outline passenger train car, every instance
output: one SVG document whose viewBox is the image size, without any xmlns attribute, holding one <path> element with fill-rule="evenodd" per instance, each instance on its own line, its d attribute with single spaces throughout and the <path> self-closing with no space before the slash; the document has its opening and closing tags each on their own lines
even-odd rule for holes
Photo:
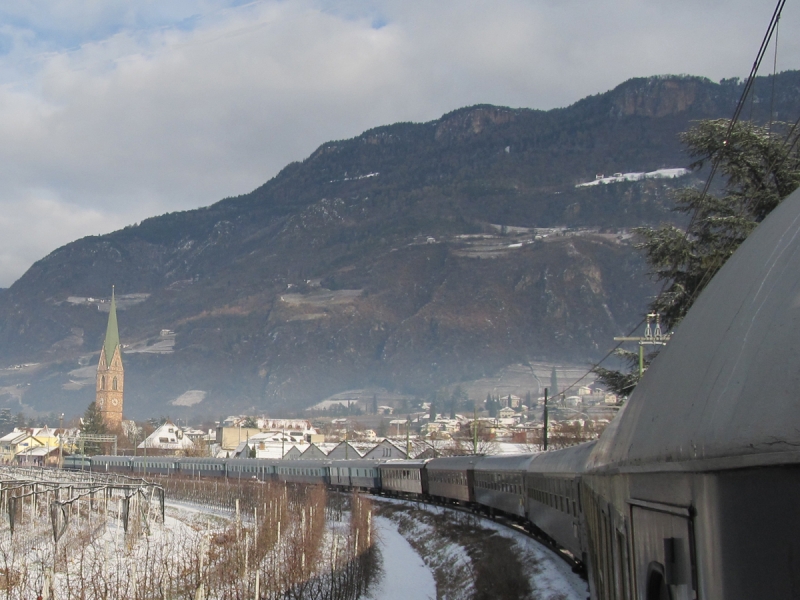
<svg viewBox="0 0 800 600">
<path fill-rule="evenodd" d="M 474 490 L 475 502 L 479 505 L 486 508 L 491 515 L 495 511 L 522 518 L 526 518 L 525 491 L 525 479 L 528 466 L 533 459 L 533 455 L 512 455 L 510 456 L 490 456 L 478 461 L 474 469 Z"/>
<path fill-rule="evenodd" d="M 508 516 L 545 535 L 588 567 L 591 596 L 599 600 L 702 600 L 800 597 L 800 355 L 800 191 L 792 194 L 757 228 L 708 285 L 618 415 L 597 442 L 542 454 L 511 457 L 456 457 L 419 461 L 272 461 L 253 459 L 66 457 L 64 466 L 108 472 L 238 478 L 324 484 L 339 489 L 358 489 L 441 502 Z"/>
</svg>

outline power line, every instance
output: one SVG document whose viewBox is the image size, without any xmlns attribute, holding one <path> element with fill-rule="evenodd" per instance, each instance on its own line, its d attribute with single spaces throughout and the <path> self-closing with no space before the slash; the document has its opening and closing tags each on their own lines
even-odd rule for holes
<svg viewBox="0 0 800 600">
<path fill-rule="evenodd" d="M 748 96 L 752 90 L 755 80 L 757 74 L 773 34 L 777 28 L 783 8 L 785 4 L 786 0 L 778 0 L 778 2 L 760 46 L 756 57 L 733 115 L 729 123 L 723 142 L 724 147 L 728 145 L 733 128 L 738 121 Z M 707 179 L 700 197 L 700 202 L 706 196 L 716 173 L 720 160 L 720 156 L 712 157 L 712 162 L 711 171 Z M 687 234 L 695 220 L 699 211 L 699 207 L 694 213 L 687 229 Z"/>
<path fill-rule="evenodd" d="M 761 43 L 743 90 L 728 126 L 723 142 L 724 147 L 728 145 L 733 129 L 738 121 L 748 98 L 753 88 L 756 77 L 773 35 L 776 34 L 776 42 L 774 64 L 775 70 L 777 62 L 777 32 L 780 19 L 786 0 L 778 0 L 768 26 Z M 616 345 L 599 361 L 592 366 L 584 375 L 560 393 L 566 393 L 587 377 L 619 348 L 625 340 L 621 338 Z M 700 201 L 707 195 L 719 165 L 721 157 L 718 155 L 712 158 L 711 170 L 702 190 Z M 688 237 L 689 232 L 699 213 L 699 206 L 695 209 L 684 234 Z M 625 337 L 630 337 L 648 318 L 644 317 Z M 668 281 L 665 282 L 656 298 L 656 302 L 662 297 L 668 286 Z M 800 117 L 791 129 L 786 142 L 800 123 Z M 700 283 L 706 282 L 706 276 L 712 271 L 710 266 Z M 796 137 L 789 151 L 794 147 L 798 140 Z M 775 78 L 773 73 L 773 99 Z M 770 113 L 770 123 L 772 119 L 772 107 Z M 695 291 L 693 298 L 699 293 Z M 782 159 L 786 160 L 788 154 Z"/>
</svg>

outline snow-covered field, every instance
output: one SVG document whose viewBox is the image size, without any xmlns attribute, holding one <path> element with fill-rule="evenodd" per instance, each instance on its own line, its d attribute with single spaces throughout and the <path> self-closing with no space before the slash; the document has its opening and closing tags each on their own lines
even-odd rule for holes
<svg viewBox="0 0 800 600">
<path fill-rule="evenodd" d="M 331 495 L 321 486 L 293 487 L 281 485 L 192 480 L 170 488 L 182 502 L 167 502 L 162 518 L 160 486 L 128 478 L 100 477 L 66 472 L 5 469 L 0 474 L 0 596 L 9 600 L 33 598 L 86 599 L 169 598 L 234 600 L 244 598 L 286 598 L 355 600 L 363 595 L 380 570 L 380 558 L 373 545 L 371 502 L 359 496 Z"/>
<path fill-rule="evenodd" d="M 168 493 L 165 514 L 161 515 L 161 485 L 111 477 L 103 479 L 80 474 L 6 470 L 0 476 L 0 595 L 8 600 L 28 598 L 173 598 L 200 599 L 283 598 L 356 600 L 457 599 L 512 599 L 577 600 L 587 596 L 586 586 L 560 558 L 524 534 L 476 516 L 439 507 L 326 491 L 323 487 L 191 480 L 161 480 Z"/>
<path fill-rule="evenodd" d="M 382 557 L 382 574 L 362 599 L 367 600 L 414 600 L 488 597 L 481 593 L 487 585 L 494 586 L 492 598 L 526 598 L 548 600 L 584 600 L 588 595 L 587 583 L 572 571 L 570 566 L 554 552 L 520 531 L 503 526 L 491 520 L 435 506 L 411 502 L 375 498 L 376 514 L 372 521 L 376 540 Z M 176 519 L 175 527 L 221 517 L 221 513 L 183 504 L 173 503 L 169 513 Z M 490 572 L 498 570 L 493 558 L 500 561 L 504 586 L 491 581 Z M 333 528 L 347 528 L 345 519 Z M 516 576 L 524 581 L 512 581 Z"/>
</svg>

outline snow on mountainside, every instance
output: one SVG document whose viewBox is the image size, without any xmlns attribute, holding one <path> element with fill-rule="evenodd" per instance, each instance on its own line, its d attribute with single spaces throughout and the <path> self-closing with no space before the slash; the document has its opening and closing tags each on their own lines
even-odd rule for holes
<svg viewBox="0 0 800 600">
<path fill-rule="evenodd" d="M 605 176 L 599 173 L 594 181 L 578 184 L 574 187 L 578 188 L 629 181 L 640 181 L 646 179 L 673 179 L 689 175 L 691 171 L 685 168 L 669 168 L 665 169 L 660 169 L 650 172 L 642 172 L 616 173 L 610 176 Z"/>
</svg>

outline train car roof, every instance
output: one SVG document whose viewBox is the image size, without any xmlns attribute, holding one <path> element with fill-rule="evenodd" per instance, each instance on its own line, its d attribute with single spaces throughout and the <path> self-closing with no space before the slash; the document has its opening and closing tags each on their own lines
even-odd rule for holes
<svg viewBox="0 0 800 600">
<path fill-rule="evenodd" d="M 554 474 L 561 473 L 570 473 L 568 474 L 580 473 L 584 471 L 588 458 L 595 447 L 597 441 L 592 441 L 561 449 L 544 452 L 534 455 L 528 466 L 528 471 L 533 472 L 550 473 Z"/>
<path fill-rule="evenodd" d="M 522 454 L 518 455 L 504 455 L 486 456 L 482 458 L 476 463 L 475 471 L 493 471 L 497 470 L 510 471 L 523 471 L 527 470 L 529 464 L 534 458 L 535 454 Z"/>
<path fill-rule="evenodd" d="M 327 464 L 338 467 L 350 467 L 355 468 L 374 467 L 379 465 L 385 461 L 374 459 L 336 459 L 332 460 L 329 460 Z"/>
<path fill-rule="evenodd" d="M 224 461 L 229 464 L 234 464 L 259 465 L 271 464 L 277 461 L 277 459 L 270 459 L 248 458 L 229 458 Z"/>
<path fill-rule="evenodd" d="M 482 456 L 480 455 L 466 455 L 468 456 L 448 457 L 436 458 L 427 463 L 426 469 L 429 471 L 442 470 L 465 469 L 474 468 L 474 467 Z"/>
<path fill-rule="evenodd" d="M 412 460 L 398 459 L 394 459 L 381 463 L 379 466 L 380 469 L 395 468 L 423 468 L 428 463 L 430 459 Z"/>
<path fill-rule="evenodd" d="M 789 196 L 758 226 L 709 283 L 636 388 L 621 413 L 602 436 L 589 463 L 594 468 L 623 468 L 640 470 L 737 468 L 752 465 L 800 461 L 800 413 L 797 409 L 800 376 L 800 189 Z"/>
<path fill-rule="evenodd" d="M 305 460 L 279 460 L 275 461 L 274 466 L 298 468 L 320 466 L 328 466 L 331 464 L 331 460 L 327 459 L 309 459 Z"/>
</svg>

